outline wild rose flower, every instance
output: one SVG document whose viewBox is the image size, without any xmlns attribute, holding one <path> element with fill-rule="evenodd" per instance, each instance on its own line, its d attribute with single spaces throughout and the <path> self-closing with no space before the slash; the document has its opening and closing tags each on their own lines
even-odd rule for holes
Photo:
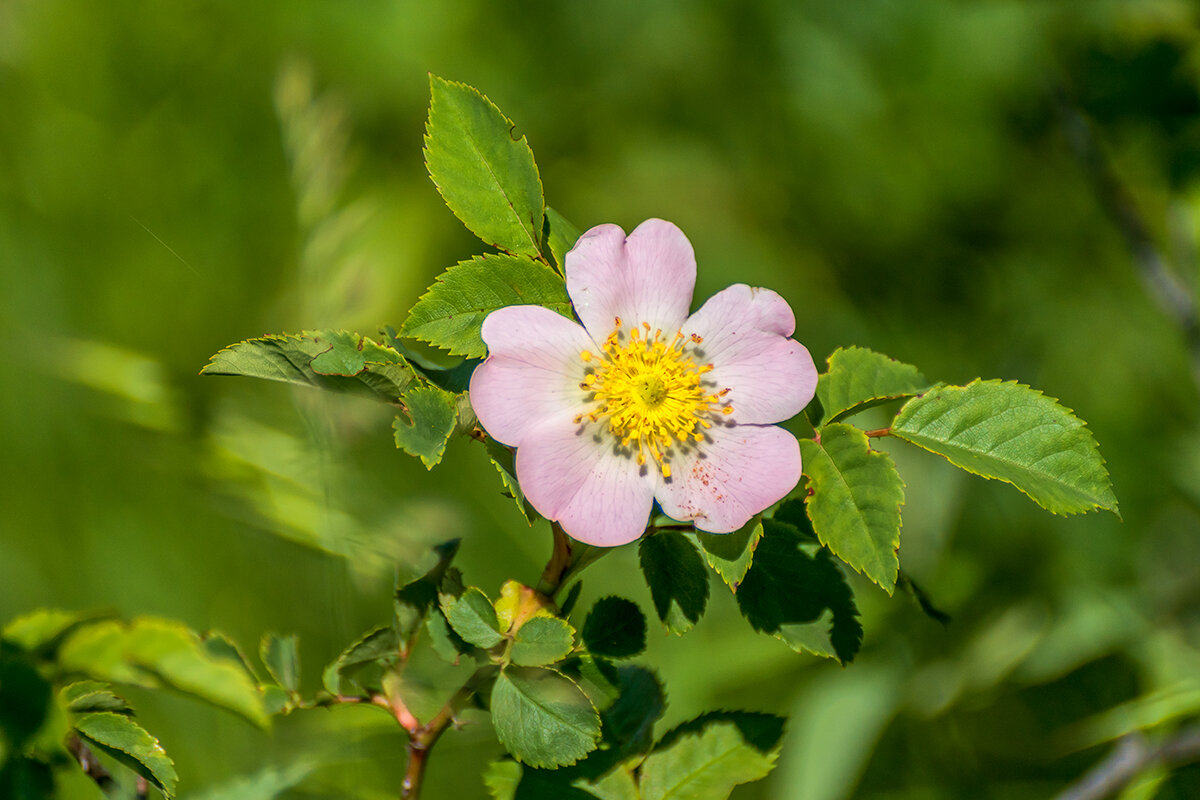
<svg viewBox="0 0 1200 800">
<path fill-rule="evenodd" d="M 627 236 L 616 224 L 599 225 L 585 233 L 566 257 L 566 286 L 580 324 L 541 306 L 510 306 L 489 314 L 481 330 L 490 355 L 471 375 L 470 396 L 480 423 L 493 438 L 516 449 L 516 475 L 528 501 L 546 518 L 557 521 L 572 538 L 594 545 L 615 546 L 636 540 L 644 531 L 655 499 L 667 515 L 713 533 L 732 532 L 792 490 L 802 474 L 799 444 L 791 434 L 773 424 L 797 415 L 813 397 L 818 375 L 808 350 L 791 338 L 796 320 L 786 301 L 770 290 L 738 284 L 719 292 L 689 317 L 696 277 L 695 253 L 685 235 L 672 223 L 651 218 Z"/>
</svg>

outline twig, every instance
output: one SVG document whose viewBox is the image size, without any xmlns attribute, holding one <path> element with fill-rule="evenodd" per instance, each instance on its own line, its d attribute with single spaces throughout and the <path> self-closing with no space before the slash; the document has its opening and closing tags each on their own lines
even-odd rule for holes
<svg viewBox="0 0 1200 800">
<path fill-rule="evenodd" d="M 1122 739 L 1108 756 L 1078 781 L 1056 796 L 1055 800 L 1100 800 L 1116 795 L 1139 775 L 1148 769 L 1157 766 L 1171 768 L 1200 760 L 1200 724 L 1181 731 L 1153 747 L 1142 733 L 1133 733 Z"/>
<path fill-rule="evenodd" d="M 1085 170 L 1100 203 L 1123 237 L 1148 293 L 1181 330 L 1189 352 L 1194 383 L 1200 388 L 1200 319 L 1195 296 L 1180 279 L 1158 247 L 1132 195 L 1121 182 L 1095 135 L 1089 122 L 1063 89 L 1059 88 L 1054 91 L 1055 105 L 1068 143 Z"/>
<path fill-rule="evenodd" d="M 470 700 L 483 676 L 484 668 L 475 672 L 472 676 L 429 722 L 412 732 L 406 747 L 409 758 L 405 776 L 402 782 L 400 796 L 402 800 L 418 800 L 430 750 L 444 732 L 453 723 L 458 712 Z"/>
</svg>

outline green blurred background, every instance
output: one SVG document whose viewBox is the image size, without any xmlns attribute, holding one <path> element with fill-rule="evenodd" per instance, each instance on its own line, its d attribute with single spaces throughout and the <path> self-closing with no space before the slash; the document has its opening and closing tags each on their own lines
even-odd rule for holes
<svg viewBox="0 0 1200 800">
<path fill-rule="evenodd" d="M 459 440 L 433 474 L 392 447 L 386 408 L 276 385 L 196 376 L 210 354 L 238 339 L 303 328 L 396 326 L 433 276 L 479 247 L 442 204 L 421 164 L 428 71 L 480 87 L 529 135 L 550 203 L 579 226 L 666 217 L 684 228 L 699 255 L 698 301 L 734 280 L 778 289 L 797 311 L 798 335 L 820 363 L 838 345 L 863 344 L 919 366 L 934 380 L 1019 379 L 1061 399 L 1091 425 L 1109 465 L 1124 517 L 1051 518 L 1009 486 L 970 480 L 930 454 L 890 446 L 909 485 L 900 564 L 953 619 L 942 627 L 911 602 L 855 580 L 867 633 L 861 656 L 849 669 L 795 654 L 744 625 L 727 590 L 715 584 L 708 617 L 682 640 L 652 630 L 649 655 L 669 688 L 668 725 L 721 706 L 785 712 L 792 718 L 778 769 L 767 781 L 738 789 L 740 799 L 1050 797 L 1107 754 L 1114 738 L 1140 725 L 1161 736 L 1200 710 L 1200 408 L 1186 332 L 1151 294 L 1106 203 L 1125 192 L 1175 272 L 1184 301 L 1194 303 L 1200 214 L 1200 14 L 1185 0 L 1039 2 L 927 0 L 521 3 L 372 0 L 263 2 L 0 0 L 0 620 L 43 605 L 167 616 L 226 632 L 252 652 L 264 631 L 299 633 L 309 689 L 344 644 L 389 614 L 394 565 L 411 564 L 429 543 L 460 535 L 467 577 L 493 594 L 507 577 L 534 582 L 550 550 L 547 530 L 524 525 L 481 454 Z M 142 718 L 179 764 L 182 798 L 207 797 L 240 775 L 308 797 L 395 797 L 404 740 L 375 708 L 299 713 L 264 735 L 229 715 L 176 698 L 134 694 Z M 431 762 L 427 797 L 482 797 L 479 770 L 501 750 L 476 717 L 443 739 Z M 629 547 L 605 559 L 585 582 L 585 599 L 613 592 L 648 600 Z M 1130 797 L 1200 797 L 1200 766 L 1148 775 Z M 1118 182 L 1100 186 L 1062 121 L 1079 111 Z"/>
</svg>

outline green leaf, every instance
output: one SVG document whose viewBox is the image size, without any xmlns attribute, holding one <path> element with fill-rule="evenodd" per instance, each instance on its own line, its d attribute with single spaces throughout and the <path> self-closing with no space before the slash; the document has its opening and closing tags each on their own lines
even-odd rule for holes
<svg viewBox="0 0 1200 800">
<path fill-rule="evenodd" d="M 756 515 L 747 524 L 737 531 L 726 534 L 714 534 L 696 530 L 695 539 L 710 566 L 718 573 L 726 584 L 735 592 L 751 565 L 758 542 L 762 535 L 763 530 L 760 516 Z"/>
<path fill-rule="evenodd" d="M 889 455 L 871 449 L 866 435 L 858 429 L 842 423 L 832 423 L 821 429 L 819 443 L 811 440 L 801 440 L 804 474 L 809 477 L 811 494 L 807 501 L 808 515 L 821 542 L 853 568 L 870 578 L 891 595 L 894 589 L 899 564 L 897 555 L 904 498 L 903 483 Z"/>
<path fill-rule="evenodd" d="M 94 712 L 82 715 L 74 720 L 74 728 L 90 745 L 106 753 L 133 770 L 155 786 L 168 798 L 173 796 L 178 779 L 172 760 L 167 756 L 158 741 L 127 715 L 108 712 Z"/>
<path fill-rule="evenodd" d="M 653 740 L 653 726 L 666 710 L 666 697 L 662 686 L 655 673 L 643 667 L 632 665 L 622 665 L 615 670 L 616 688 L 619 693 L 616 699 L 602 711 L 604 741 L 609 745 L 612 763 L 632 755 L 650 751 Z"/>
<path fill-rule="evenodd" d="M 141 618 L 128 623 L 110 621 L 81 628 L 67 638 L 60 649 L 59 660 L 63 670 L 79 672 L 98 679 L 153 688 L 165 685 L 234 712 L 263 727 L 269 723 L 258 687 L 242 666 L 222 656 L 212 654 L 194 632 L 179 623 L 153 618 Z"/>
<path fill-rule="evenodd" d="M 394 608 L 397 632 L 403 648 L 407 649 L 408 641 L 421 625 L 430 608 L 437 601 L 438 589 L 461 543 L 461 539 L 453 539 L 432 547 L 436 560 L 431 568 L 418 578 L 397 587 L 394 600 Z"/>
<path fill-rule="evenodd" d="M 486 768 L 483 774 L 483 780 L 492 800 L 515 800 L 518 787 L 521 781 L 523 769 L 519 762 L 508 760 L 494 761 Z"/>
<path fill-rule="evenodd" d="M 566 656 L 574 646 L 574 629 L 564 620 L 547 616 L 535 616 L 524 622 L 514 635 L 514 642 L 510 655 L 512 663 L 521 666 L 540 666 L 554 663 Z"/>
<path fill-rule="evenodd" d="M 396 445 L 410 455 L 419 457 L 428 470 L 440 463 L 449 437 L 454 433 L 457 411 L 455 396 L 433 386 L 418 386 L 408 390 L 400 398 L 412 422 L 398 415 L 393 424 Z"/>
<path fill-rule="evenodd" d="M 447 350 L 452 354 L 481 359 L 487 352 L 480 333 L 484 319 L 496 309 L 516 305 L 541 305 L 571 319 L 572 309 L 563 279 L 549 267 L 524 256 L 494 255 L 476 257 L 453 266 L 440 275 L 413 307 L 399 333 Z"/>
<path fill-rule="evenodd" d="M 1019 383 L 977 380 L 965 386 L 941 386 L 904 404 L 891 428 L 893 435 L 940 455 L 961 468 L 978 475 L 1011 483 L 1048 511 L 1064 514 L 1083 513 L 1099 507 L 1118 514 L 1117 502 L 1095 440 L 1083 422 L 1054 399 Z"/>
<path fill-rule="evenodd" d="M 680 635 L 690 630 L 703 614 L 709 597 L 708 573 L 696 547 L 683 534 L 676 531 L 659 531 L 642 538 L 639 547 L 639 557 L 642 570 L 650 590 L 657 614 L 671 632 Z"/>
<path fill-rule="evenodd" d="M 645 618 L 637 604 L 627 599 L 615 596 L 607 596 L 597 601 L 590 611 L 583 627 L 582 638 L 589 652 L 595 655 L 616 658 L 625 658 L 635 656 L 642 652 L 646 647 L 647 624 Z"/>
<path fill-rule="evenodd" d="M 736 785 L 761 779 L 771 771 L 778 755 L 783 720 L 772 715 L 741 712 L 725 712 L 706 716 L 680 727 L 668 735 L 642 764 L 640 789 L 643 800 L 684 800 L 725 800 Z"/>
<path fill-rule="evenodd" d="M 538 767 L 556 767 L 573 764 L 595 748 L 600 740 L 601 726 L 599 715 L 586 695 L 570 680 L 559 673 L 545 668 L 509 666 L 503 670 L 497 680 L 491 696 L 492 717 L 498 738 L 511 755 L 523 763 Z"/>
<path fill-rule="evenodd" d="M 430 175 L 449 208 L 472 232 L 486 243 L 511 253 L 538 256 L 544 209 L 541 182 L 532 152 L 524 137 L 513 138 L 514 125 L 494 104 L 472 87 L 431 75 L 431 100 L 425 138 L 425 160 Z"/>
<path fill-rule="evenodd" d="M 564 217 L 552 208 L 547 207 L 545 214 L 544 239 L 547 243 L 556 266 L 561 274 L 565 274 L 565 256 L 574 247 L 582 232 Z"/>
<path fill-rule="evenodd" d="M 71 612 L 55 609 L 39 609 L 11 620 L 0 631 L 0 640 L 30 652 L 50 648 L 58 644 L 66 635 L 81 625 L 106 619 L 112 616 L 83 612 Z"/>
<path fill-rule="evenodd" d="M 270 335 L 233 344 L 217 353 L 200 372 L 205 375 L 239 375 L 345 392 L 364 394 L 393 404 L 418 378 L 411 366 L 397 351 L 354 333 L 325 330 L 304 332 L 298 335 Z"/>
<path fill-rule="evenodd" d="M 513 451 L 493 439 L 489 438 L 486 443 L 487 451 L 492 464 L 499 474 L 502 482 L 505 496 L 511 497 L 527 521 L 531 525 L 539 515 L 525 499 L 524 495 L 515 476 L 515 463 Z"/>
<path fill-rule="evenodd" d="M 461 656 L 470 653 L 474 648 L 463 640 L 450 626 L 442 612 L 438 610 L 426 616 L 425 624 L 429 637 L 430 644 L 435 653 L 446 662 L 457 665 Z"/>
<path fill-rule="evenodd" d="M 776 636 L 793 648 L 849 663 L 858 651 L 863 634 L 853 595 L 841 571 L 828 552 L 791 525 L 766 519 L 757 557 L 736 595 L 739 608 L 754 629 Z"/>
<path fill-rule="evenodd" d="M 225 660 L 239 666 L 254 683 L 258 684 L 260 679 L 238 646 L 226 635 L 218 631 L 208 630 L 201 636 L 206 652 L 216 658 Z"/>
<path fill-rule="evenodd" d="M 260 657 L 268 672 L 278 685 L 292 693 L 299 690 L 300 670 L 298 648 L 298 637 L 294 634 L 283 636 L 273 633 L 268 633 L 261 639 L 259 651 Z"/>
<path fill-rule="evenodd" d="M 447 599 L 445 594 L 442 598 L 442 608 L 451 627 L 467 642 L 484 649 L 488 649 L 500 643 L 503 638 L 499 629 L 499 622 L 494 606 L 483 592 L 475 587 L 468 587 L 460 597 Z"/>
<path fill-rule="evenodd" d="M 132 714 L 133 710 L 125 700 L 115 694 L 107 683 L 96 681 L 86 680 L 72 683 L 65 686 L 59 691 L 59 698 L 70 713 L 81 713 L 102 711 L 127 714 Z"/>
<path fill-rule="evenodd" d="M 335 695 L 341 694 L 345 691 L 344 680 L 350 679 L 370 665 L 389 666 L 399 655 L 399 640 L 395 629 L 391 626 L 380 626 L 370 630 L 344 650 L 335 661 L 328 665 L 323 673 L 323 684 L 328 691 Z M 355 681 L 361 685 L 364 681 Z"/>
<path fill-rule="evenodd" d="M 915 395 L 927 390 L 930 384 L 916 367 L 892 359 L 887 356 L 862 347 L 850 347 L 837 349 L 828 358 L 828 370 L 819 377 L 816 395 L 823 409 L 822 425 L 837 421 L 871 407 L 896 399 Z"/>
</svg>

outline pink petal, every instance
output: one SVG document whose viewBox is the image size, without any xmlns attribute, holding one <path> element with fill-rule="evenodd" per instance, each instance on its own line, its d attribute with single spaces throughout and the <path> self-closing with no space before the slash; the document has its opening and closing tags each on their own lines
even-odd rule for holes
<svg viewBox="0 0 1200 800">
<path fill-rule="evenodd" d="M 584 395 L 579 388 L 585 366 L 579 355 L 585 350 L 597 351 L 596 346 L 580 325 L 548 309 L 538 306 L 510 306 L 493 311 L 484 321 L 481 334 L 491 354 L 472 374 L 469 388 L 472 405 L 484 429 L 495 439 L 510 446 L 519 446 L 529 432 L 547 419 L 562 419 L 568 423 L 584 409 Z"/>
<path fill-rule="evenodd" d="M 734 408 L 732 419 L 740 424 L 774 423 L 788 419 L 801 411 L 812 399 L 817 383 L 817 371 L 810 354 L 804 346 L 789 337 L 795 326 L 794 316 L 786 301 L 771 290 L 735 284 L 713 296 L 684 324 L 683 333 L 699 335 L 703 341 L 695 350 L 696 360 L 713 364 L 714 369 L 708 376 L 715 391 L 730 388 L 725 398 Z"/>
<path fill-rule="evenodd" d="M 652 505 L 657 472 L 640 468 L 632 458 L 614 453 L 610 438 L 597 442 L 595 425 L 584 429 L 568 420 L 553 419 L 540 426 L 526 436 L 516 454 L 517 477 L 527 499 L 546 518 L 558 521 L 567 533 L 579 541 L 598 546 L 614 546 L 627 543 L 641 536 L 647 524 Z"/>
<path fill-rule="evenodd" d="M 610 224 L 594 227 L 583 235 L 566 257 L 566 282 L 577 316 L 596 341 L 601 342 L 613 331 L 615 318 L 620 317 L 626 330 L 646 322 L 670 336 L 678 330 L 688 315 L 696 280 L 695 255 L 690 243 L 675 224 L 651 218 L 642 223 L 627 238 L 620 227 Z"/>
<path fill-rule="evenodd" d="M 709 441 L 701 445 L 699 454 L 693 454 L 676 465 L 671 480 L 661 482 L 656 495 L 665 514 L 681 521 L 693 521 L 697 529 L 717 533 L 727 533 L 739 529 L 755 514 L 764 510 L 787 495 L 797 484 L 801 475 L 801 461 L 799 443 L 790 433 L 776 426 L 736 425 L 727 428 L 717 427 L 711 428 Z"/>
</svg>

